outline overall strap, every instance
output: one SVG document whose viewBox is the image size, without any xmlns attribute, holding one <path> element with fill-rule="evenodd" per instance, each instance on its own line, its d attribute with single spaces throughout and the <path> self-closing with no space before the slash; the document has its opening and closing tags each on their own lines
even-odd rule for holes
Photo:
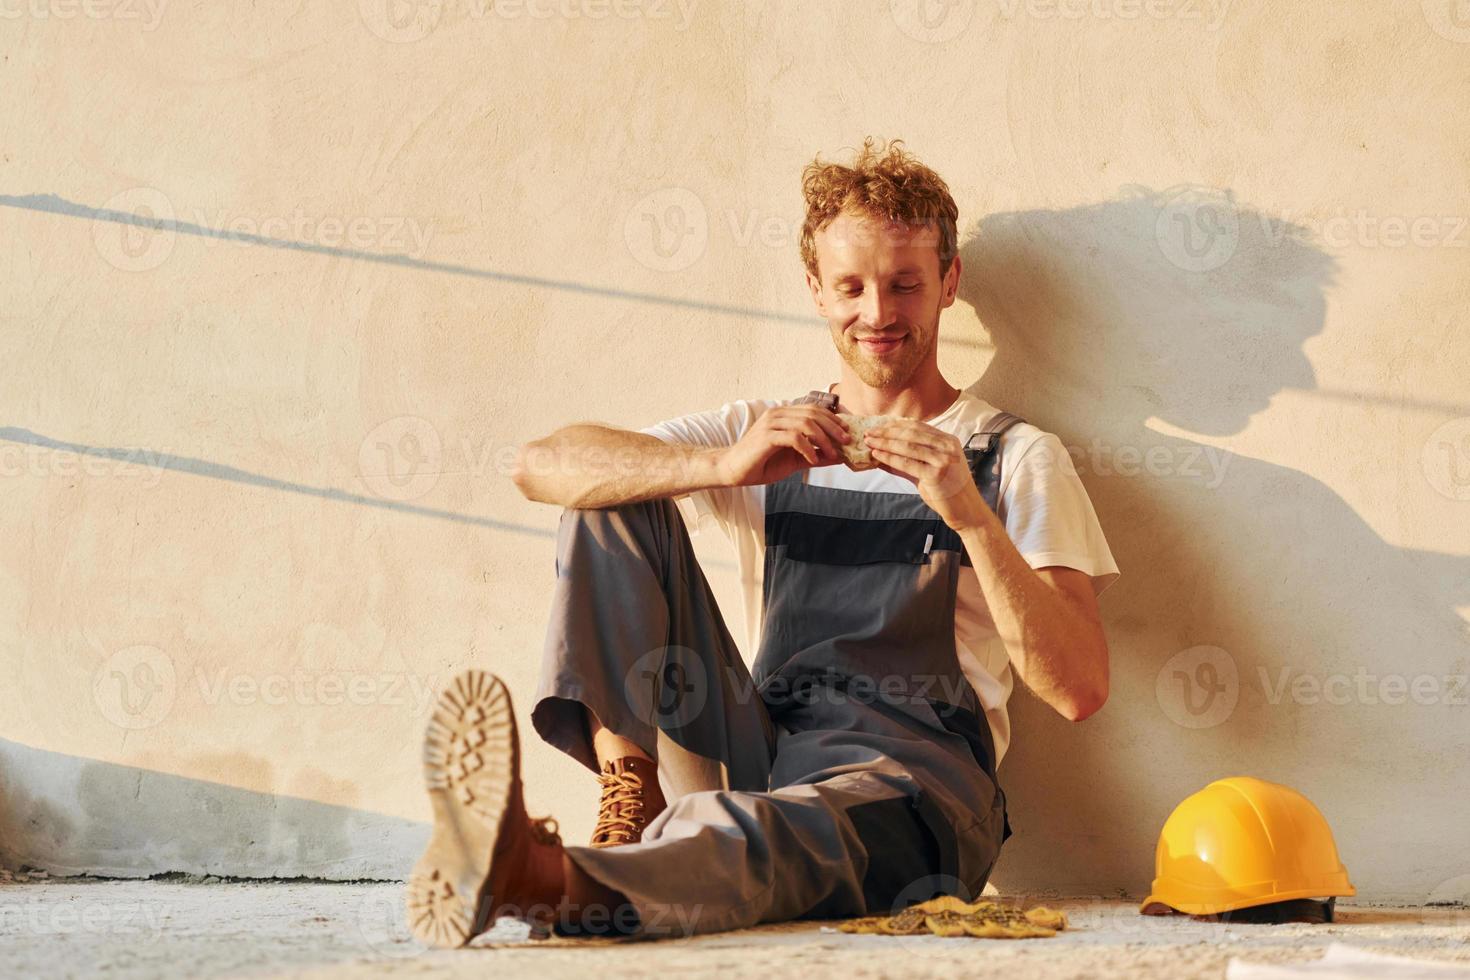
<svg viewBox="0 0 1470 980">
<path fill-rule="evenodd" d="M 973 434 L 965 444 L 964 453 L 982 498 L 990 509 L 999 516 L 999 488 L 1001 480 L 1002 455 L 1000 451 L 1000 436 L 1009 428 L 1026 420 L 1010 412 L 1002 411 L 981 430 Z"/>
<path fill-rule="evenodd" d="M 818 390 L 812 390 L 808 394 L 796 399 L 794 404 L 806 404 L 815 403 L 834 412 L 838 410 L 838 396 L 829 392 Z"/>
<path fill-rule="evenodd" d="M 965 450 L 987 453 L 998 446 L 1000 435 L 1014 425 L 1026 421 L 1021 417 L 1007 411 L 1002 411 L 996 416 L 981 430 L 973 434 L 965 444 Z M 982 442 L 977 446 L 970 445 L 978 438 Z"/>
</svg>

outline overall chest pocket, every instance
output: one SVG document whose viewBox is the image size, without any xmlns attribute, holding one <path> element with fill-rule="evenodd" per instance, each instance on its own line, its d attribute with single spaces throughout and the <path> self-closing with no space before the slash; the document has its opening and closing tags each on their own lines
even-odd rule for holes
<svg viewBox="0 0 1470 980">
<path fill-rule="evenodd" d="M 866 520 L 796 512 L 768 514 L 766 533 L 768 549 L 785 545 L 785 558 L 793 561 L 837 565 L 862 565 L 884 563 L 928 565 L 936 550 L 960 551 L 961 543 L 958 535 L 941 520 L 913 519 Z"/>
</svg>

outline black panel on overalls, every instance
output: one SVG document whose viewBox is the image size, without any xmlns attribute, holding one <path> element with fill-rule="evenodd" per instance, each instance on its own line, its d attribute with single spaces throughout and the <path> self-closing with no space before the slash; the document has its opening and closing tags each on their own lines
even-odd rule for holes
<svg viewBox="0 0 1470 980">
<path fill-rule="evenodd" d="M 811 736 L 786 739 L 772 770 L 772 788 L 858 770 L 877 772 L 907 795 L 852 808 L 847 812 L 872 859 L 863 885 L 872 909 L 882 909 L 916 879 L 916 865 L 942 881 L 979 891 L 1010 828 L 996 774 L 994 743 L 981 703 L 959 665 L 954 639 L 956 599 L 961 565 L 971 564 L 958 534 L 916 493 L 870 492 L 811 485 L 804 469 L 766 487 L 763 631 L 751 675 L 774 720 L 787 730 Z M 964 450 L 978 488 L 991 510 L 997 507 L 1000 469 L 999 434 L 1021 419 L 1003 412 Z M 914 819 L 915 810 L 931 839 L 926 855 L 885 849 L 885 826 Z M 837 410 L 837 396 L 815 390 L 798 401 Z"/>
</svg>

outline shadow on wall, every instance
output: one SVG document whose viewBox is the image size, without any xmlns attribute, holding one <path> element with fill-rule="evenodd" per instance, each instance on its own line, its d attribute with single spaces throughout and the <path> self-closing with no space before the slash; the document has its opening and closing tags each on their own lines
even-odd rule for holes
<svg viewBox="0 0 1470 980">
<path fill-rule="evenodd" d="M 1325 298 L 1338 266 L 1301 228 L 1209 195 L 1129 189 L 1115 201 L 1064 210 L 999 213 L 982 219 L 963 248 L 961 293 L 991 335 L 997 353 L 972 391 L 1058 435 L 1069 448 L 1124 576 L 1102 601 L 1114 669 L 1108 708 L 1084 725 L 1070 726 L 1029 695 L 1013 700 L 1016 740 L 1002 770 L 1017 832 L 997 868 L 1000 887 L 1101 894 L 1146 892 L 1158 830 L 1175 803 L 1217 777 L 1246 773 L 1294 785 L 1324 809 L 1361 893 L 1423 897 L 1449 869 L 1433 843 L 1463 837 L 1453 827 L 1470 787 L 1463 761 L 1470 742 L 1452 675 L 1465 675 L 1470 642 L 1454 607 L 1470 604 L 1470 558 L 1391 546 L 1334 491 L 1305 472 L 1159 432 L 1149 419 L 1211 438 L 1239 434 L 1283 390 L 1317 387 L 1303 344 L 1324 331 Z M 1350 441 L 1327 429 L 1301 432 L 1283 452 L 1357 455 L 1366 470 L 1420 454 L 1399 449 L 1408 426 L 1381 407 L 1370 431 L 1353 418 Z M 1384 677 L 1434 676 L 1438 697 L 1390 703 Z M 1383 847 L 1382 809 L 1396 802 L 1396 847 Z M 1436 490 L 1417 472 L 1404 482 L 1434 499 Z"/>
<path fill-rule="evenodd" d="M 14 426 L 0 426 L 0 441 L 36 447 L 52 451 L 104 459 L 139 467 L 159 477 L 166 471 L 225 481 L 262 489 L 306 495 L 337 502 L 376 508 L 540 537 L 555 538 L 554 531 L 380 497 L 375 497 L 331 487 L 314 486 L 249 471 L 230 465 L 143 448 L 104 447 L 65 441 Z"/>
<path fill-rule="evenodd" d="M 136 188 L 118 195 L 137 211 L 92 206 L 47 193 L 20 195 L 0 194 L 0 206 L 88 220 L 93 223 L 95 234 L 100 223 L 142 228 L 159 234 L 162 244 L 151 246 L 155 254 L 167 255 L 179 235 L 230 241 L 238 244 L 332 256 L 357 261 L 389 265 L 410 270 L 475 278 L 534 288 L 573 292 L 617 300 L 642 302 L 717 314 L 761 319 L 812 327 L 819 322 L 810 317 L 670 295 L 637 292 L 567 279 L 559 279 L 430 260 L 407 255 L 330 246 L 317 243 L 206 226 L 177 219 L 167 198 L 153 188 Z"/>
<path fill-rule="evenodd" d="M 140 878 L 164 872 L 271 878 L 307 877 L 340 880 L 403 880 L 428 839 L 428 825 L 338 805 L 245 790 L 211 782 L 51 752 L 0 739 L 0 867 L 15 869 L 24 864 L 60 875 L 83 874 Z"/>
</svg>

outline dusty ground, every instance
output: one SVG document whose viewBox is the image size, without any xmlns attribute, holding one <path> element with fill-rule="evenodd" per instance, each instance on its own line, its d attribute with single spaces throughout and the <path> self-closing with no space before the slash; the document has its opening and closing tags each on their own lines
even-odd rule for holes
<svg viewBox="0 0 1470 980">
<path fill-rule="evenodd" d="M 0 884 L 0 962 L 6 975 L 139 977 L 247 975 L 584 977 L 595 972 L 618 977 L 717 972 L 723 977 L 823 976 L 920 978 L 969 976 L 1042 977 L 1222 977 L 1230 956 L 1279 962 L 1318 957 L 1329 942 L 1340 941 L 1389 953 L 1470 963 L 1470 909 L 1342 907 L 1333 925 L 1228 925 L 1138 916 L 1132 903 L 1119 901 L 1060 901 L 1074 927 L 1055 939 L 1023 941 L 858 936 L 823 931 L 821 923 L 788 924 L 710 936 L 639 943 L 527 943 L 520 925 L 505 921 L 490 938 L 499 944 L 459 951 L 427 951 L 408 939 L 402 925 L 400 884 L 52 880 Z"/>
</svg>

